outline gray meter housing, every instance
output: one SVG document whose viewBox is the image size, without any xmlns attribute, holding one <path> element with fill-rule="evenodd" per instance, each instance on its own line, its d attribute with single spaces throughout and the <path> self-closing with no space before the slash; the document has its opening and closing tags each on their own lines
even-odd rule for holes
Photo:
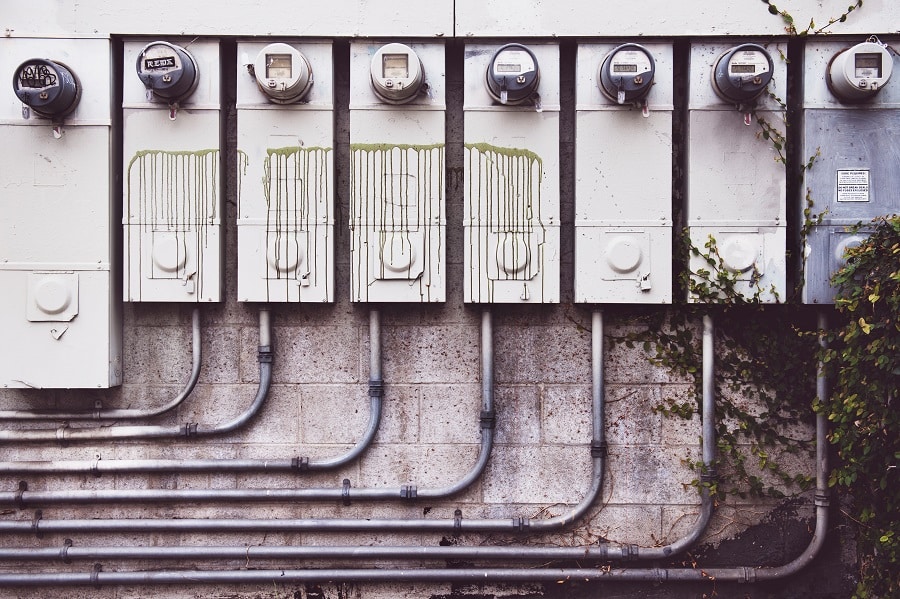
<svg viewBox="0 0 900 599">
<path fill-rule="evenodd" d="M 612 50 L 604 59 L 599 68 L 597 80 L 600 91 L 609 99 L 620 104 L 637 102 L 645 97 L 649 92 L 652 86 L 655 73 L 655 62 L 651 53 L 641 45 L 631 43 L 621 45 Z"/>
<path fill-rule="evenodd" d="M 505 105 L 519 105 L 532 99 L 538 87 L 540 79 L 540 73 L 537 59 L 532 51 L 523 45 L 512 43 L 503 46 L 494 53 L 486 72 L 487 89 L 490 95 L 495 101 Z"/>
<path fill-rule="evenodd" d="M 46 59 L 30 59 L 21 64 L 15 71 L 13 78 L 13 87 L 16 95 L 22 103 L 28 106 L 38 115 L 46 118 L 57 119 L 70 114 L 77 106 L 81 93 L 81 87 L 73 72 L 64 64 Z"/>
<path fill-rule="evenodd" d="M 258 87 L 268 98 L 271 102 L 279 104 L 287 104 L 300 101 L 308 94 L 313 84 L 313 73 L 309 62 L 303 54 L 293 47 L 284 43 L 272 43 L 262 49 L 256 58 L 253 70 Z"/>
<path fill-rule="evenodd" d="M 144 47 L 138 55 L 136 63 L 136 68 L 138 76 L 146 88 L 155 96 L 169 103 L 174 103 L 182 101 L 191 95 L 197 87 L 199 76 L 196 62 L 191 54 L 185 48 L 163 41 L 155 41 Z"/>
<path fill-rule="evenodd" d="M 834 55 L 828 66 L 826 81 L 828 88 L 834 96 L 844 103 L 855 103 L 870 100 L 887 84 L 892 74 L 893 60 L 888 50 L 884 45 L 871 41 L 867 41 L 841 51 Z"/>
<path fill-rule="evenodd" d="M 424 68 L 420 58 L 410 47 L 400 43 L 390 43 L 381 47 L 375 52 L 370 67 L 370 73 L 372 88 L 376 96 L 381 100 L 390 104 L 403 104 L 408 103 L 415 99 L 424 88 L 425 82 Z"/>
<path fill-rule="evenodd" d="M 771 56 L 766 49 L 759 45 L 748 43 L 729 49 L 720 56 L 713 67 L 712 85 L 717 95 L 724 100 L 740 104 L 751 102 L 761 95 L 772 78 L 774 65 Z"/>
</svg>

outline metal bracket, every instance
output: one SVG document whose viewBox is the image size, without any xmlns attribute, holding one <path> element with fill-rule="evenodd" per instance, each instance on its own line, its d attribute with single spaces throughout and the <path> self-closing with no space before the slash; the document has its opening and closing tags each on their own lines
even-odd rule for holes
<svg viewBox="0 0 900 599">
<path fill-rule="evenodd" d="M 93 566 L 91 574 L 91 583 L 98 588 L 100 588 L 99 579 L 99 575 L 102 570 L 102 564 L 96 562 Z"/>
<path fill-rule="evenodd" d="M 274 353 L 271 346 L 258 346 L 258 363 L 273 363 L 273 355 Z"/>
<path fill-rule="evenodd" d="M 818 507 L 830 507 L 830 495 L 826 492 L 816 492 L 814 499 L 814 504 Z"/>
<path fill-rule="evenodd" d="M 525 532 L 529 530 L 530 526 L 530 520 L 527 518 L 513 518 L 512 525 L 513 523 L 513 530 L 520 532 Z"/>
<path fill-rule="evenodd" d="M 417 497 L 417 486 L 413 485 L 402 485 L 401 488 L 401 498 L 412 500 L 415 500 Z"/>
<path fill-rule="evenodd" d="M 43 533 L 39 529 L 39 525 L 42 518 L 42 510 L 39 509 L 34 512 L 31 525 L 32 531 L 36 538 L 43 538 Z"/>
<path fill-rule="evenodd" d="M 348 506 L 351 504 L 350 497 L 350 491 L 351 485 L 349 479 L 345 478 L 342 482 L 342 502 L 344 506 Z"/>
<path fill-rule="evenodd" d="M 64 564 L 68 564 L 73 563 L 71 559 L 68 555 L 68 550 L 73 544 L 72 539 L 66 538 L 62 547 L 60 551 L 60 558 Z"/>
<path fill-rule="evenodd" d="M 454 523 L 453 536 L 458 537 L 461 533 L 462 513 L 461 509 L 457 508 L 454 512 Z"/>
<path fill-rule="evenodd" d="M 184 432 L 186 437 L 192 437 L 198 435 L 198 423 L 188 423 L 184 425 Z"/>
<path fill-rule="evenodd" d="M 22 510 L 25 509 L 24 492 L 28 490 L 28 485 L 26 481 L 19 481 L 17 491 L 16 490 L 14 501 L 18 509 Z"/>
<path fill-rule="evenodd" d="M 383 397 L 384 393 L 384 385 L 383 380 L 373 380 L 375 379 L 369 381 L 369 397 L 373 398 L 377 397 L 379 398 Z"/>
<path fill-rule="evenodd" d="M 495 411 L 491 410 L 483 410 L 480 414 L 480 423 L 482 429 L 494 429 L 496 426 L 496 415 Z"/>
<path fill-rule="evenodd" d="M 293 457 L 291 464 L 292 469 L 304 472 L 309 470 L 309 457 Z"/>
<path fill-rule="evenodd" d="M 592 458 L 606 458 L 608 455 L 608 445 L 605 440 L 599 441 L 594 440 L 591 444 L 591 450 L 590 448 Z"/>
</svg>

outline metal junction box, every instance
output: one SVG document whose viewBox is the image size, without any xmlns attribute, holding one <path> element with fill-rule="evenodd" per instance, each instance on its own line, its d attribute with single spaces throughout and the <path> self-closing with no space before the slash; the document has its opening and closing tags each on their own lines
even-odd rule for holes
<svg viewBox="0 0 900 599">
<path fill-rule="evenodd" d="M 446 298 L 445 233 L 446 229 L 444 184 L 445 162 L 445 68 L 443 43 L 352 42 L 351 46 L 350 83 L 350 162 L 351 302 L 443 302 Z"/>
<path fill-rule="evenodd" d="M 719 266 L 710 267 L 704 258 L 691 255 L 690 268 L 692 273 L 721 267 L 737 278 L 735 291 L 748 298 L 758 296 L 759 301 L 773 302 L 786 297 L 786 180 L 783 150 L 775 146 L 785 133 L 786 64 L 784 58 L 786 43 L 732 44 L 712 43 L 694 43 L 690 50 L 689 90 L 687 201 L 687 224 L 691 244 L 711 257 Z M 703 278 L 692 274 L 693 279 L 702 283 Z"/>
<path fill-rule="evenodd" d="M 866 235 L 865 227 L 855 234 L 847 229 L 859 223 L 866 223 L 880 216 L 900 213 L 900 83 L 897 72 L 889 81 L 891 69 L 896 66 L 896 57 L 878 44 L 860 44 L 861 40 L 809 41 L 806 46 L 804 88 L 803 161 L 815 157 L 812 167 L 805 172 L 805 184 L 812 202 L 811 213 L 821 216 L 821 222 L 811 226 L 804 247 L 805 262 L 803 296 L 804 303 L 833 303 L 835 291 L 829 279 L 845 262 L 844 253 L 848 247 L 859 243 Z M 849 97 L 842 93 L 842 83 L 863 92 Z M 900 39 L 894 38 L 880 41 L 896 48 Z M 840 56 L 846 64 L 840 69 Z M 849 81 L 838 79 L 849 74 Z"/>
<path fill-rule="evenodd" d="M 576 71 L 575 302 L 606 303 L 670 303 L 672 299 L 672 166 L 673 57 L 672 44 L 604 44 L 579 44 Z"/>
<path fill-rule="evenodd" d="M 245 301 L 288 302 L 330 302 L 334 300 L 334 256 L 333 163 L 334 115 L 332 49 L 331 42 L 251 41 L 239 42 L 237 51 L 238 203 L 238 300 Z"/>
<path fill-rule="evenodd" d="M 123 151 L 124 301 L 185 302 L 215 302 L 221 300 L 222 275 L 222 201 L 220 135 L 220 70 L 218 42 L 209 40 L 138 40 L 124 42 L 123 106 Z"/>
<path fill-rule="evenodd" d="M 14 388 L 106 388 L 122 383 L 121 301 L 115 270 L 115 238 L 111 158 L 112 97 L 110 40 L 106 39 L 51 39 L 0 37 L 0 120 L 0 326 L 5 341 L 0 345 L 0 386 Z"/>
<path fill-rule="evenodd" d="M 559 47 L 554 44 L 497 44 L 466 44 L 464 69 L 465 189 L 464 222 L 464 300 L 473 303 L 556 303 L 560 301 L 559 155 Z"/>
</svg>

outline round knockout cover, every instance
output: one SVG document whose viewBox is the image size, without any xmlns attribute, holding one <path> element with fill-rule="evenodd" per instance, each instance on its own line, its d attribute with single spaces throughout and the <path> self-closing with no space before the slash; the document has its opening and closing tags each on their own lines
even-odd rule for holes
<svg viewBox="0 0 900 599">
<path fill-rule="evenodd" d="M 655 62 L 651 53 L 645 48 L 637 44 L 625 44 L 617 47 L 608 54 L 600 65 L 597 79 L 600 90 L 607 98 L 620 104 L 632 103 L 642 99 L 648 94 L 652 86 L 655 72 Z"/>
<path fill-rule="evenodd" d="M 513 43 L 502 46 L 492 57 L 486 73 L 486 80 L 488 92 L 495 101 L 505 105 L 516 105 L 521 104 L 531 99 L 538 88 L 540 75 L 537 59 L 532 51 L 523 45 Z"/>
<path fill-rule="evenodd" d="M 14 92 L 21 102 L 29 107 L 38 115 L 49 118 L 59 118 L 71 113 L 76 107 L 81 95 L 81 90 L 77 79 L 72 71 L 61 63 L 45 59 L 30 59 L 21 64 L 15 71 L 13 82 Z"/>
<path fill-rule="evenodd" d="M 155 41 L 144 47 L 137 57 L 136 67 L 138 76 L 147 89 L 151 91 L 156 96 L 170 103 L 178 102 L 187 98 L 193 93 L 197 86 L 199 74 L 195 60 L 188 51 L 181 47 L 164 41 Z"/>
<path fill-rule="evenodd" d="M 717 95 L 727 101 L 738 103 L 750 102 L 760 96 L 773 77 L 773 62 L 771 56 L 762 46 L 755 44 L 744 44 L 728 50 L 720 56 L 713 68 L 713 75 L 712 84 Z"/>
<path fill-rule="evenodd" d="M 826 81 L 830 90 L 840 100 L 848 103 L 865 101 L 875 96 L 889 80 L 892 73 L 893 61 L 886 47 L 876 42 L 868 41 L 841 51 L 833 57 L 828 67 Z"/>
<path fill-rule="evenodd" d="M 263 48 L 256 58 L 254 65 L 254 72 L 258 87 L 273 103 L 284 104 L 292 103 L 303 99 L 307 95 L 313 84 L 313 76 L 310 64 L 304 55 L 295 48 L 285 43 L 273 43 Z"/>
<path fill-rule="evenodd" d="M 408 46 L 398 43 L 390 43 L 378 49 L 373 56 L 370 69 L 372 87 L 375 94 L 383 101 L 392 104 L 403 104 L 414 100 L 423 88 L 425 82 L 424 75 L 424 69 L 418 55 Z"/>
</svg>

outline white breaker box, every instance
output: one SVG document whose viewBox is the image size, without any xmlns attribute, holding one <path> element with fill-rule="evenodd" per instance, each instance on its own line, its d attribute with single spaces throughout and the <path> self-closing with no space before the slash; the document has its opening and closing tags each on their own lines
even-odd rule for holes
<svg viewBox="0 0 900 599">
<path fill-rule="evenodd" d="M 273 40 L 269 42 L 243 41 L 237 44 L 238 277 L 237 292 L 239 301 L 288 302 L 334 302 L 334 198 L 333 163 L 334 116 L 332 49 L 331 42 Z"/>
<path fill-rule="evenodd" d="M 474 303 L 556 303 L 560 301 L 559 154 L 559 49 L 557 45 L 540 43 L 514 44 L 467 44 L 465 48 L 464 79 L 465 181 L 464 230 L 464 301 Z"/>
<path fill-rule="evenodd" d="M 804 303 L 833 304 L 836 290 L 831 286 L 830 277 L 845 264 L 844 252 L 849 247 L 859 244 L 867 235 L 866 227 L 855 233 L 848 229 L 858 223 L 867 223 L 876 217 L 900 213 L 900 84 L 897 73 L 889 80 L 897 59 L 883 44 L 896 48 L 900 39 L 884 37 L 877 43 L 851 40 L 808 41 L 805 49 L 804 88 L 803 161 L 816 157 L 805 175 L 814 214 L 822 218 L 810 227 L 804 250 L 805 259 L 803 297 Z M 841 82 L 855 88 L 859 97 L 840 98 L 832 90 L 842 93 Z M 838 55 L 844 56 L 843 66 Z"/>
<path fill-rule="evenodd" d="M 783 301 L 786 296 L 786 175 L 782 151 L 776 147 L 777 136 L 770 132 L 768 140 L 763 134 L 763 127 L 769 127 L 782 136 L 786 134 L 784 101 L 786 94 L 786 43 L 772 42 L 741 50 L 743 44 L 711 43 L 693 43 L 690 49 L 687 193 L 687 223 L 691 244 L 706 255 L 712 252 L 706 246 L 714 239 L 712 258 L 718 265 L 712 268 L 703 257 L 691 256 L 689 264 L 694 281 L 703 284 L 705 277 L 695 275 L 702 269 L 722 268 L 736 280 L 735 292 L 747 298 L 756 297 L 763 302 Z M 732 88 L 722 82 L 714 89 L 716 64 L 733 82 Z M 733 100 L 745 92 L 759 96 L 746 102 Z M 766 54 L 772 59 L 770 65 L 765 62 Z"/>
<path fill-rule="evenodd" d="M 351 42 L 350 71 L 350 137 L 351 163 L 350 186 L 351 272 L 351 302 L 442 302 L 446 300 L 445 240 L 446 236 L 445 191 L 445 67 L 443 43 L 371 42 Z"/>
<path fill-rule="evenodd" d="M 0 214 L 0 325 L 5 339 L 0 348 L 0 386 L 12 388 L 105 388 L 122 383 L 120 291 L 113 273 L 116 265 L 111 185 L 111 52 L 109 39 L 51 39 L 0 37 L 0 77 L 5 86 L 0 94 Z"/>
<path fill-rule="evenodd" d="M 222 188 L 220 140 L 220 65 L 218 40 L 165 39 L 128 40 L 124 44 L 123 106 L 123 161 L 124 301 L 183 302 L 221 302 L 222 275 Z"/>
<path fill-rule="evenodd" d="M 607 44 L 579 44 L 576 71 L 575 301 L 594 303 L 671 303 L 672 299 L 672 169 L 673 53 L 671 44 L 655 43 L 636 45 L 627 43 Z"/>
</svg>

